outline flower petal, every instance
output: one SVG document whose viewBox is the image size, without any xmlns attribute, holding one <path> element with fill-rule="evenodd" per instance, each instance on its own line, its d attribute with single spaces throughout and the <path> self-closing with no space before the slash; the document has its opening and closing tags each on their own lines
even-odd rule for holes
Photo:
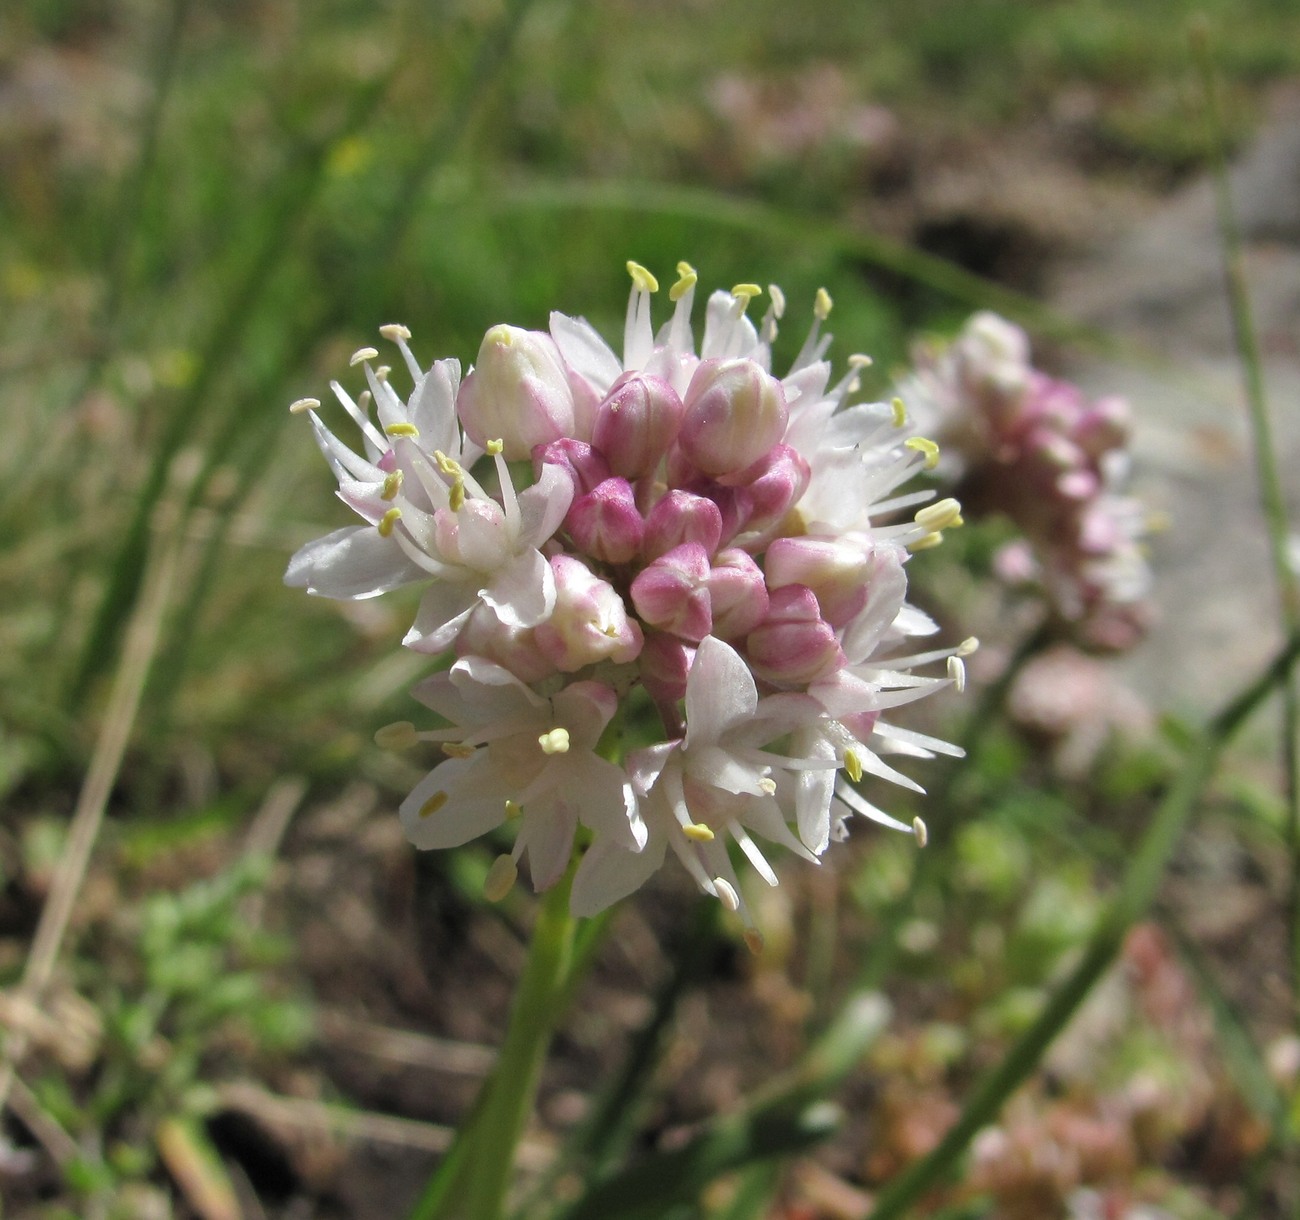
<svg viewBox="0 0 1300 1220">
<path fill-rule="evenodd" d="M 306 588 L 309 593 L 331 598 L 356 600 L 375 596 L 395 588 L 428 577 L 424 571 L 406 558 L 391 539 L 382 537 L 372 526 L 344 527 L 305 545 L 291 558 L 284 579 L 286 585 Z"/>
</svg>

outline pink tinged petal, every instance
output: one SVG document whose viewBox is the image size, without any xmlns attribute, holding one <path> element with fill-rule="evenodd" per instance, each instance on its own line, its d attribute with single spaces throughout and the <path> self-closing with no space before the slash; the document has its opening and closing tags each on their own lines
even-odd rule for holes
<svg viewBox="0 0 1300 1220">
<path fill-rule="evenodd" d="M 685 543 L 699 543 L 710 556 L 717 550 L 723 531 L 722 515 L 717 505 L 710 499 L 681 490 L 672 490 L 659 499 L 646 518 L 642 555 L 648 560 L 652 560 Z"/>
<path fill-rule="evenodd" d="M 810 482 L 811 472 L 807 461 L 795 450 L 786 445 L 778 445 L 768 452 L 745 476 L 744 485 L 749 497 L 749 513 L 744 528 L 750 531 L 765 530 L 780 523 L 805 492 Z"/>
<path fill-rule="evenodd" d="M 556 667 L 542 652 L 536 641 L 536 629 L 511 628 L 502 623 L 491 608 L 483 604 L 475 608 L 456 641 L 456 650 L 459 656 L 479 656 L 503 666 L 524 682 L 535 683 L 556 674 Z"/>
<path fill-rule="evenodd" d="M 742 820 L 745 826 L 769 841 L 784 847 L 800 857 L 813 863 L 818 863 L 817 857 L 792 833 L 776 800 L 770 796 L 750 801 L 746 804 Z"/>
<path fill-rule="evenodd" d="M 667 839 L 663 834 L 651 838 L 642 851 L 631 851 L 612 841 L 597 841 L 585 854 L 575 875 L 570 904 L 573 915 L 581 917 L 593 916 L 640 888 L 663 864 Z"/>
<path fill-rule="evenodd" d="M 505 562 L 510 551 L 503 510 L 493 500 L 467 499 L 462 509 L 455 514 L 458 526 L 457 545 L 460 562 L 480 573 L 492 572 Z"/>
<path fill-rule="evenodd" d="M 732 647 L 710 635 L 700 643 L 689 674 L 685 698 L 687 731 L 685 742 L 688 748 L 692 742 L 716 742 L 727 729 L 752 717 L 758 706 L 757 689 L 748 665 Z"/>
<path fill-rule="evenodd" d="M 646 623 L 693 642 L 705 638 L 712 624 L 707 585 L 709 566 L 707 554 L 702 546 L 689 542 L 663 555 L 638 574 L 631 585 L 630 594 L 636 611 Z"/>
<path fill-rule="evenodd" d="M 427 589 L 422 597 L 414 623 L 403 639 L 403 645 L 418 652 L 439 653 L 451 647 L 480 598 L 474 582 L 439 581 Z"/>
<path fill-rule="evenodd" d="M 796 796 L 795 800 L 796 820 L 799 837 L 806 847 L 815 854 L 820 856 L 829 844 L 831 835 L 831 818 L 830 809 L 834 794 L 835 774 L 833 770 L 806 770 L 800 772 L 796 779 Z"/>
<path fill-rule="evenodd" d="M 572 501 L 575 486 L 573 476 L 563 467 L 547 463 L 542 466 L 535 483 L 520 493 L 518 497 L 520 520 L 516 549 L 527 547 L 539 548 L 552 537 L 563 521 Z"/>
<path fill-rule="evenodd" d="M 438 360 L 425 374 L 412 394 L 410 406 L 410 421 L 418 430 L 421 444 L 426 452 L 441 451 L 455 457 L 460 453 L 460 437 L 455 408 L 455 401 L 461 382 L 461 364 L 457 359 Z"/>
<path fill-rule="evenodd" d="M 866 602 L 844 631 L 842 643 L 847 657 L 852 664 L 863 661 L 872 655 L 902 610 L 907 589 L 907 578 L 903 569 L 904 555 L 900 548 L 879 545 L 870 553 L 865 574 Z"/>
<path fill-rule="evenodd" d="M 685 396 L 685 411 L 678 441 L 684 454 L 699 470 L 715 476 L 739 472 L 752 465 L 782 439 L 789 413 L 781 385 L 751 359 L 727 360 L 706 360 L 697 368 Z"/>
<path fill-rule="evenodd" d="M 490 831 L 503 822 L 506 816 L 505 795 L 493 781 L 485 754 L 468 759 L 450 759 L 442 763 L 420 782 L 399 808 L 400 820 L 409 840 L 419 849 L 447 848 L 459 846 Z"/>
<path fill-rule="evenodd" d="M 552 698 L 552 706 L 558 721 L 568 729 L 574 747 L 584 750 L 594 750 L 602 734 L 617 710 L 618 698 L 616 692 L 603 683 L 592 681 L 578 681 L 570 684 Z"/>
<path fill-rule="evenodd" d="M 321 422 L 314 410 L 310 417 L 313 434 L 318 446 L 335 476 L 340 481 L 349 476 L 360 481 L 382 481 L 385 473 L 377 464 L 359 456 L 341 441 Z"/>
<path fill-rule="evenodd" d="M 746 651 L 756 675 L 781 686 L 803 686 L 829 675 L 843 666 L 845 658 L 831 626 L 821 618 L 816 596 L 803 585 L 788 585 L 771 592 L 768 618 L 749 635 L 746 641 Z"/>
<path fill-rule="evenodd" d="M 675 705 L 685 696 L 687 676 L 694 653 L 679 639 L 663 632 L 651 631 L 646 634 L 638 662 L 642 683 L 668 724 L 675 723 L 679 715 Z"/>
<path fill-rule="evenodd" d="M 466 435 L 483 448 L 494 438 L 503 441 L 505 459 L 512 461 L 530 458 L 534 447 L 572 433 L 574 421 L 574 403 L 566 369 L 553 341 L 548 335 L 499 324 L 485 334 L 474 369 L 461 385 L 456 408 Z"/>
<path fill-rule="evenodd" d="M 569 317 L 554 311 L 550 316 L 550 333 L 563 359 L 571 370 L 586 381 L 600 396 L 604 396 L 623 371 L 622 362 L 599 334 L 585 319 Z"/>
<path fill-rule="evenodd" d="M 565 520 L 566 528 L 580 550 L 601 562 L 619 565 L 629 563 L 640 551 L 645 529 L 644 522 L 636 506 L 632 488 L 625 478 L 610 478 L 588 493 L 575 499 Z"/>
<path fill-rule="evenodd" d="M 592 443 L 607 459 L 613 472 L 628 479 L 634 479 L 654 471 L 676 437 L 684 411 L 683 403 L 671 385 L 657 377 L 629 372 L 619 379 L 598 407 L 592 433 Z"/>
<path fill-rule="evenodd" d="M 515 849 L 516 854 L 526 853 L 534 889 L 539 892 L 549 888 L 559 880 L 571 858 L 578 815 L 572 804 L 559 793 L 552 793 L 531 803 L 524 809 Z"/>
<path fill-rule="evenodd" d="M 635 797 L 621 768 L 589 752 L 578 752 L 570 759 L 566 759 L 561 771 L 562 779 L 559 789 L 578 811 L 583 823 L 599 837 L 608 837 L 635 851 L 645 840 L 645 829 L 638 815 Z"/>
<path fill-rule="evenodd" d="M 712 620 L 712 634 L 724 640 L 740 640 L 761 623 L 768 613 L 769 597 L 762 570 L 748 553 L 739 549 L 727 549 L 715 557 L 709 574 L 708 581 Z"/>
<path fill-rule="evenodd" d="M 506 626 L 520 628 L 536 627 L 549 616 L 556 603 L 555 581 L 550 565 L 538 550 L 530 550 L 518 556 L 493 573 L 490 582 L 481 592 L 482 600 L 491 607 Z"/>
<path fill-rule="evenodd" d="M 305 545 L 291 558 L 284 577 L 285 585 L 306 588 L 311 594 L 337 599 L 357 600 L 376 596 L 392 589 L 427 577 L 427 573 L 406 558 L 393 539 L 383 537 L 371 526 L 343 528 Z"/>
<path fill-rule="evenodd" d="M 640 626 L 629 617 L 621 597 L 608 582 L 596 576 L 579 560 L 567 555 L 557 555 L 550 561 L 556 588 L 556 602 L 550 617 L 536 628 L 537 645 L 559 670 L 573 672 L 606 659 L 619 664 L 631 662 L 640 653 L 643 641 Z"/>
<path fill-rule="evenodd" d="M 685 745 L 682 755 L 687 772 L 694 782 L 734 794 L 759 795 L 763 790 L 760 782 L 766 778 L 766 769 L 740 759 L 720 746 L 705 741 Z M 690 722 L 688 718 L 688 734 L 690 731 Z"/>
</svg>

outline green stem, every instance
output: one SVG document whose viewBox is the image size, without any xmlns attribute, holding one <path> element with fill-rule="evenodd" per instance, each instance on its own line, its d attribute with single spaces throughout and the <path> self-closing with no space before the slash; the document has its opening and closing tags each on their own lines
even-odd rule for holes
<svg viewBox="0 0 1300 1220">
<path fill-rule="evenodd" d="M 1250 421 L 1261 513 L 1267 526 L 1281 622 L 1288 634 L 1300 630 L 1300 585 L 1289 559 L 1290 535 L 1286 502 L 1276 456 L 1263 372 L 1263 362 L 1251 307 L 1242 254 L 1242 244 L 1224 156 L 1224 130 L 1216 76 L 1203 30 L 1192 39 L 1204 93 L 1220 239 L 1223 253 L 1225 285 Z M 1293 994 L 1300 996 L 1300 745 L 1300 695 L 1293 680 L 1283 686 L 1283 730 L 1282 746 L 1287 814 L 1287 840 L 1291 863 L 1288 903 L 1288 930 Z"/>
<path fill-rule="evenodd" d="M 506 1035 L 496 1064 L 453 1150 L 435 1175 L 412 1215 L 412 1220 L 497 1220 L 503 1213 L 517 1145 L 533 1106 L 542 1068 L 556 1022 L 571 995 L 576 922 L 568 910 L 573 871 L 541 897 L 525 972 L 520 980 Z"/>
<path fill-rule="evenodd" d="M 1269 668 L 1214 718 L 1188 753 L 1186 769 L 1159 805 L 1124 877 L 1118 893 L 1092 935 L 1080 962 L 1055 992 L 1033 1025 L 1024 1033 L 1000 1064 L 978 1085 L 959 1118 L 932 1152 L 909 1168 L 881 1192 L 870 1220 L 892 1220 L 905 1214 L 923 1194 L 944 1179 L 977 1131 L 992 1121 L 1012 1092 L 1030 1075 L 1053 1040 L 1067 1024 L 1116 955 L 1130 926 L 1142 915 L 1152 901 L 1167 862 L 1205 785 L 1209 781 L 1223 748 L 1277 684 L 1287 681 L 1300 649 L 1300 635 L 1294 635 Z"/>
</svg>

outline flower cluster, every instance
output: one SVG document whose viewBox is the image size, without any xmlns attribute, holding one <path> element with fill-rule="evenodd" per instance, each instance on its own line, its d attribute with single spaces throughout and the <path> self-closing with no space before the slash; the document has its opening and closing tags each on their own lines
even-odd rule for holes
<svg viewBox="0 0 1300 1220">
<path fill-rule="evenodd" d="M 1149 621 L 1149 571 L 1140 542 L 1148 523 L 1141 502 L 1114 491 L 1126 473 L 1130 419 L 1126 401 L 1112 396 L 1090 402 L 1077 386 L 1050 376 L 1031 366 L 1028 338 L 1021 329 L 993 313 L 974 314 L 950 346 L 918 350 L 915 370 L 899 390 L 918 424 L 944 446 L 943 470 L 963 479 L 963 497 L 1009 516 L 1025 537 L 1006 546 L 997 557 L 997 573 L 1010 584 L 1035 584 L 1044 589 L 1055 612 L 1082 644 L 1120 651 L 1138 642 Z"/>
<path fill-rule="evenodd" d="M 326 597 L 364 598 L 416 581 L 426 585 L 405 645 L 430 654 L 454 650 L 456 661 L 412 692 L 451 726 L 422 733 L 406 722 L 381 730 L 381 745 L 437 742 L 446 756 L 400 806 L 404 827 L 416 847 L 453 847 L 511 820 L 518 825 L 512 853 L 498 858 L 488 878 L 489 897 L 507 892 L 525 855 L 536 888 L 555 883 L 570 861 L 579 822 L 590 838 L 571 891 L 575 913 L 593 913 L 640 886 L 672 849 L 703 889 L 748 918 L 727 847 L 731 840 L 770 884 L 777 879 L 755 837 L 815 862 L 854 812 L 925 838 L 919 818 L 909 826 L 878 809 L 853 786 L 866 772 L 920 790 L 884 757 L 960 753 L 947 743 L 887 722 L 886 713 L 945 685 L 961 686 L 972 640 L 956 648 L 914 650 L 907 639 L 935 632 L 933 621 L 906 603 L 908 551 L 932 545 L 961 520 L 958 503 L 898 488 L 936 457 L 932 443 L 909 438 L 891 404 L 847 405 L 866 357 L 852 357 L 847 375 L 832 383 L 822 328 L 832 301 L 819 291 L 809 337 L 784 378 L 771 373 L 771 345 L 785 302 L 776 287 L 757 326 L 747 313 L 760 288 L 745 284 L 709 297 L 699 349 L 690 323 L 697 275 L 684 263 L 670 292 L 673 314 L 656 333 L 650 320 L 655 277 L 631 263 L 632 286 L 621 358 L 584 319 L 552 314 L 548 333 L 500 325 L 488 330 L 469 375 L 452 359 L 421 369 L 402 326 L 385 326 L 415 384 L 404 400 L 372 347 L 355 353 L 369 388 L 356 400 L 335 382 L 333 393 L 360 430 L 361 452 L 346 445 L 321 421 L 318 400 L 300 400 L 345 501 L 364 521 L 306 545 L 291 560 L 285 581 Z M 662 740 L 613 763 L 601 743 L 617 714 L 638 703 L 663 723 Z"/>
</svg>

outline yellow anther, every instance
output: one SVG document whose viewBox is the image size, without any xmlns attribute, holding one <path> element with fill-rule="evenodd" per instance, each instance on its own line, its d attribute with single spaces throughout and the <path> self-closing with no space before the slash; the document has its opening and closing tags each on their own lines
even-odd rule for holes
<svg viewBox="0 0 1300 1220">
<path fill-rule="evenodd" d="M 907 439 L 904 443 L 904 447 L 917 451 L 924 455 L 925 461 L 924 465 L 927 470 L 935 469 L 939 459 L 939 446 L 933 441 L 925 437 L 915 436 Z"/>
<path fill-rule="evenodd" d="M 363 414 L 368 414 L 369 408 L 373 398 L 371 391 L 368 389 L 362 391 L 358 397 L 358 406 Z"/>
<path fill-rule="evenodd" d="M 425 801 L 418 811 L 418 816 L 423 819 L 431 816 L 445 806 L 449 799 L 449 794 L 445 791 L 438 791 Z"/>
<path fill-rule="evenodd" d="M 776 782 L 770 778 L 764 777 L 758 781 L 758 786 L 761 792 L 767 795 L 774 795 L 777 790 Z"/>
<path fill-rule="evenodd" d="M 854 353 L 849 356 L 846 362 L 849 367 L 857 369 L 862 369 L 873 367 L 875 362 L 871 356 L 861 353 Z"/>
<path fill-rule="evenodd" d="M 783 317 L 786 306 L 786 299 L 784 293 L 780 287 L 771 283 L 768 288 L 773 316 L 778 320 Z"/>
<path fill-rule="evenodd" d="M 367 346 L 358 349 L 350 358 L 350 366 L 355 366 L 366 361 L 377 358 L 379 354 L 378 350 L 372 347 Z"/>
<path fill-rule="evenodd" d="M 627 270 L 633 281 L 636 290 L 640 292 L 653 293 L 658 291 L 658 282 L 651 272 L 639 263 L 629 260 L 626 265 Z"/>
<path fill-rule="evenodd" d="M 942 532 L 933 532 L 923 536 L 918 539 L 907 544 L 908 549 L 913 552 L 917 552 L 935 548 L 941 544 L 943 540 Z"/>
<path fill-rule="evenodd" d="M 388 509 L 377 524 L 377 529 L 381 537 L 388 538 L 391 534 L 396 523 L 402 516 L 401 509 L 395 506 Z"/>
<path fill-rule="evenodd" d="M 852 782 L 857 783 L 862 779 L 863 771 L 861 760 L 854 750 L 845 751 L 844 767 Z"/>
<path fill-rule="evenodd" d="M 398 469 L 386 474 L 381 493 L 381 499 L 388 501 L 395 499 L 402 487 L 404 475 L 402 470 Z"/>
<path fill-rule="evenodd" d="M 458 477 L 449 488 L 449 507 L 452 512 L 459 512 L 464 505 L 466 497 L 463 478 Z"/>
<path fill-rule="evenodd" d="M 485 451 L 488 455 L 494 456 L 502 453 L 504 448 L 504 443 L 503 439 L 491 439 L 486 442 Z"/>
<path fill-rule="evenodd" d="M 979 649 L 980 643 L 976 637 L 969 637 L 958 645 L 955 654 L 956 655 L 963 658 L 971 655 Z"/>
<path fill-rule="evenodd" d="M 733 886 L 726 880 L 720 877 L 714 877 L 713 883 L 719 899 L 729 911 L 734 912 L 738 910 L 740 905 L 739 895 Z"/>
<path fill-rule="evenodd" d="M 379 329 L 380 336 L 392 342 L 410 340 L 412 333 L 405 325 L 398 323 L 382 325 Z"/>
<path fill-rule="evenodd" d="M 715 835 L 710 827 L 702 823 L 693 823 L 683 827 L 683 835 L 694 842 L 706 843 L 714 840 Z"/>
<path fill-rule="evenodd" d="M 964 664 L 960 657 L 952 655 L 947 658 L 947 672 L 956 692 L 960 693 L 964 692 L 966 684 L 966 673 Z"/>
<path fill-rule="evenodd" d="M 308 397 L 295 400 L 289 407 L 289 411 L 294 414 L 302 413 L 317 409 L 321 406 L 320 400 Z"/>
<path fill-rule="evenodd" d="M 746 946 L 753 956 L 760 956 L 764 949 L 765 943 L 763 935 L 755 928 L 747 928 L 743 935 Z"/>
<path fill-rule="evenodd" d="M 447 742 L 442 744 L 441 750 L 447 757 L 464 760 L 473 757 L 476 752 L 476 748 L 469 744 L 457 742 Z"/>
<path fill-rule="evenodd" d="M 754 298 L 762 295 L 762 290 L 761 286 L 751 283 L 741 283 L 732 287 L 731 292 L 731 296 L 738 298 L 744 298 L 746 302 Z"/>
<path fill-rule="evenodd" d="M 419 437 L 419 429 L 412 423 L 399 421 L 385 426 L 385 432 L 389 437 L 400 438 L 410 438 L 415 439 Z"/>
<path fill-rule="evenodd" d="M 404 750 L 415 744 L 418 739 L 414 725 L 408 721 L 400 721 L 381 727 L 374 735 L 374 742 L 380 749 L 394 751 Z"/>
<path fill-rule="evenodd" d="M 817 319 L 823 321 L 827 319 L 833 307 L 833 299 L 823 286 L 817 290 L 814 303 L 814 314 Z"/>
<path fill-rule="evenodd" d="M 899 428 L 903 427 L 906 423 L 907 417 L 905 404 L 901 398 L 896 396 L 891 401 L 892 420 L 894 427 Z M 907 446 L 915 449 L 918 447 L 910 444 Z"/>
<path fill-rule="evenodd" d="M 681 299 L 697 282 L 698 276 L 694 268 L 685 262 L 679 262 L 676 269 L 678 278 L 669 291 L 669 299 L 675 302 Z"/>
<path fill-rule="evenodd" d="M 955 499 L 948 497 L 919 509 L 915 515 L 915 522 L 927 531 L 939 531 L 964 524 L 960 511 L 960 503 Z"/>
<path fill-rule="evenodd" d="M 463 477 L 464 472 L 459 463 L 448 457 L 442 450 L 434 450 L 433 457 L 440 472 L 445 475 L 455 477 Z"/>
<path fill-rule="evenodd" d="M 548 755 L 567 753 L 570 747 L 570 738 L 567 728 L 557 727 L 539 736 L 538 740 L 543 752 Z"/>
<path fill-rule="evenodd" d="M 522 816 L 522 807 L 513 800 L 506 799 L 505 804 L 506 820 L 513 820 Z"/>
<path fill-rule="evenodd" d="M 928 842 L 928 829 L 924 821 L 919 816 L 915 816 L 912 823 L 912 828 L 918 847 L 925 848 Z"/>
<path fill-rule="evenodd" d="M 518 877 L 518 867 L 510 855 L 504 854 L 497 857 L 490 867 L 483 886 L 484 897 L 491 902 L 498 902 L 505 898 L 513 887 Z"/>
<path fill-rule="evenodd" d="M 385 365 L 380 365 L 375 371 L 375 375 L 378 381 L 385 382 L 391 372 L 391 366 Z"/>
</svg>

